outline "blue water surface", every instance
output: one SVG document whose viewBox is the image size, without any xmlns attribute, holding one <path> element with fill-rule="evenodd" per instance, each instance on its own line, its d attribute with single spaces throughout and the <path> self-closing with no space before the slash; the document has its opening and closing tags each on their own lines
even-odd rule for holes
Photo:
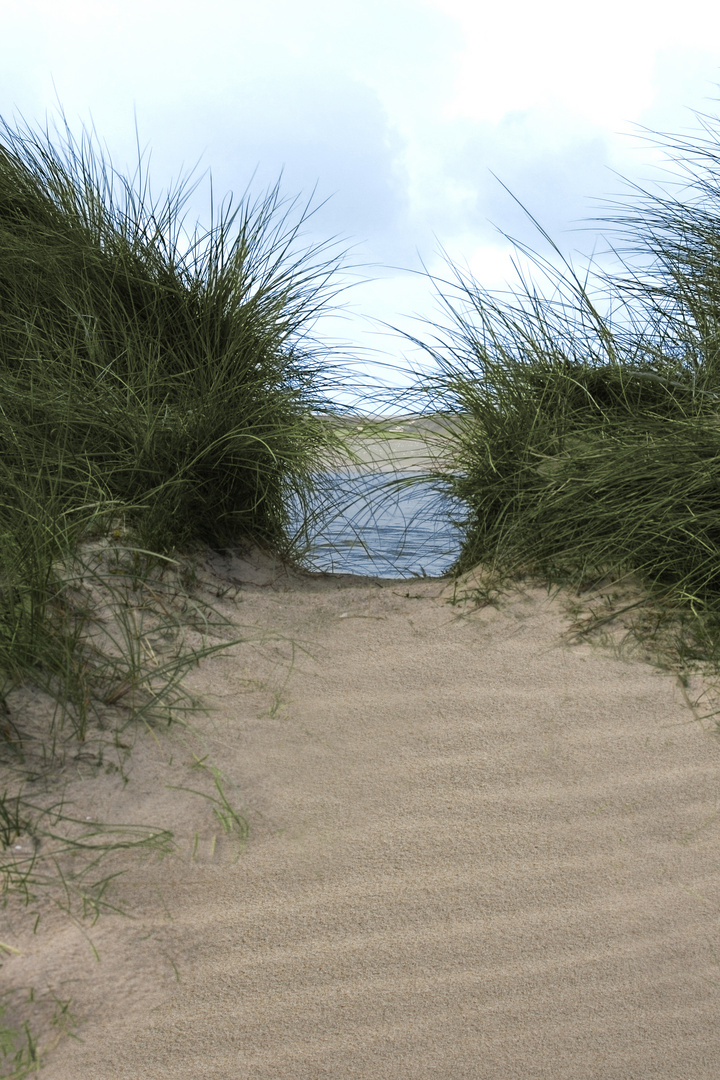
<svg viewBox="0 0 720 1080">
<path fill-rule="evenodd" d="M 436 489 L 428 481 L 407 483 L 415 478 L 413 473 L 394 474 L 379 472 L 357 475 L 344 473 L 328 474 L 321 479 L 321 492 L 317 497 L 318 523 L 308 529 L 310 547 L 304 562 L 309 569 L 327 572 L 395 578 L 408 578 L 416 576 L 439 577 L 446 573 L 460 552 L 460 530 L 451 523 L 463 517 L 463 504 Z M 301 516 L 296 508 L 295 528 L 299 527 Z M 400 481 L 388 489 L 389 480 Z"/>
</svg>

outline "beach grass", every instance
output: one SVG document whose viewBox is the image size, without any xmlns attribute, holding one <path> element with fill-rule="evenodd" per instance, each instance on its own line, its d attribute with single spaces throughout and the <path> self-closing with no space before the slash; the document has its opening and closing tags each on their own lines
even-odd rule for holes
<svg viewBox="0 0 720 1080">
<path fill-rule="evenodd" d="M 720 245 L 718 126 L 706 125 L 710 140 L 681 139 L 670 146 L 694 161 L 694 189 L 684 184 L 682 200 L 649 193 L 607 220 L 629 239 L 623 251 L 642 254 L 646 262 L 640 272 L 625 258 L 623 274 L 599 274 L 604 291 L 629 317 L 619 322 L 601 312 L 588 287 L 589 274 L 582 280 L 538 222 L 525 211 L 562 261 L 563 270 L 514 241 L 555 286 L 551 300 L 519 272 L 521 286 L 509 300 L 494 295 L 448 258 L 448 275 L 431 275 L 444 316 L 439 320 L 424 320 L 421 333 L 406 336 L 432 359 L 432 372 L 419 375 L 417 389 L 426 393 L 428 414 L 454 415 L 455 423 L 446 427 L 449 463 L 428 471 L 425 477 L 461 500 L 466 509 L 460 526 L 462 549 L 453 571 L 457 578 L 481 564 L 486 584 L 477 597 L 525 577 L 594 601 L 576 627 L 585 634 L 632 609 L 629 632 L 679 669 L 698 663 L 720 671 L 720 278 L 717 268 Z"/>
<path fill-rule="evenodd" d="M 150 203 L 139 159 L 137 184 L 124 179 L 85 133 L 79 145 L 65 122 L 64 138 L 3 123 L 0 139 L 0 821 L 0 884 L 4 909 L 23 907 L 34 917 L 43 892 L 60 892 L 69 917 L 83 922 L 115 908 L 109 887 L 117 874 L 117 856 L 133 851 L 163 854 L 174 846 L 167 829 L 75 820 L 51 781 L 67 774 L 79 754 L 101 766 L 115 752 L 118 770 L 137 730 L 181 721 L 183 710 L 200 707 L 182 690 L 182 674 L 204 656 L 234 643 L 213 607 L 189 600 L 193 580 L 192 557 L 197 550 L 260 547 L 291 560 L 296 553 L 288 508 L 291 496 L 306 504 L 321 460 L 342 442 L 342 431 L 324 421 L 331 364 L 312 334 L 314 319 L 332 308 L 344 255 L 335 244 L 307 245 L 302 231 L 313 208 L 283 198 L 278 184 L 257 200 L 246 196 L 180 253 L 178 231 L 186 195 L 171 192 L 163 206 Z M 2 1028 L 0 1074 L 24 1076 L 39 1054 L 27 1025 Z M 204 796 L 239 824 L 224 794 L 222 773 L 211 770 L 212 785 Z M 201 647 L 186 644 L 188 626 L 204 635 Z"/>
</svg>

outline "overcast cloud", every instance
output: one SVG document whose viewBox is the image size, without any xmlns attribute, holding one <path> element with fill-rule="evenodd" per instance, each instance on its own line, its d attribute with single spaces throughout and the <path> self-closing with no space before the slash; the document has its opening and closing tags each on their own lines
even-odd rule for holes
<svg viewBox="0 0 720 1080">
<path fill-rule="evenodd" d="M 522 211 L 490 172 L 495 173 L 548 231 L 566 255 L 607 246 L 581 220 L 601 212 L 594 200 L 628 193 L 612 169 L 647 186 L 665 156 L 640 139 L 628 137 L 638 123 L 658 131 L 702 131 L 690 110 L 719 115 L 720 111 L 720 9 L 710 13 L 704 0 L 686 0 L 683 7 L 641 0 L 609 0 L 598 10 L 559 0 L 496 4 L 448 0 L 265 0 L 263 5 L 245 0 L 5 0 L 3 19 L 3 60 L 0 69 L 0 116 L 12 126 L 22 117 L 34 128 L 58 117 L 58 99 L 76 136 L 93 122 L 117 169 L 131 175 L 137 163 L 135 115 L 141 146 L 151 153 L 149 169 L 154 198 L 199 162 L 194 178 L 211 168 L 216 203 L 231 190 L 238 200 L 253 176 L 258 194 L 283 173 L 282 191 L 329 200 L 313 220 L 316 240 L 341 235 L 377 281 L 359 287 L 353 297 L 354 320 L 333 328 L 358 346 L 386 349 L 390 361 L 402 363 L 403 341 L 371 334 L 363 316 L 411 325 L 402 315 L 434 315 L 430 288 L 421 277 L 396 269 L 440 268 L 439 243 L 491 290 L 517 283 L 502 230 L 547 256 L 548 250 Z M 210 224 L 209 182 L 205 177 L 187 205 L 186 228 Z"/>
</svg>

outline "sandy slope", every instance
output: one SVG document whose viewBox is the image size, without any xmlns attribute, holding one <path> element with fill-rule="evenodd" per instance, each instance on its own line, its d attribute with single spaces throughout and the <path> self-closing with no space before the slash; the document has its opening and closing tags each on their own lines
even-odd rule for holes
<svg viewBox="0 0 720 1080">
<path fill-rule="evenodd" d="M 290 576 L 263 563 L 214 556 L 204 567 L 205 580 L 237 583 L 237 598 L 222 603 L 239 625 L 279 630 L 288 640 L 242 644 L 203 663 L 188 680 L 218 711 L 202 724 L 208 745 L 245 802 L 252 833 L 241 853 L 221 837 L 206 804 L 163 787 L 188 751 L 174 735 L 139 741 L 127 786 L 102 773 L 75 791 L 81 810 L 115 820 L 151 820 L 175 829 L 181 845 L 177 856 L 135 865 L 121 891 L 135 919 L 105 916 L 90 933 L 101 955 L 96 964 L 81 933 L 59 920 L 14 940 L 24 954 L 6 965 L 10 978 L 49 979 L 85 1018 L 81 1042 L 60 1042 L 43 1073 L 47 1080 L 427 1080 L 622 1080 L 714 1080 L 720 1070 L 717 1000 L 720 978 L 720 741 L 687 706 L 675 677 L 584 644 L 570 648 L 562 639 L 570 619 L 539 589 L 518 590 L 500 609 L 449 606 L 447 583 Z"/>
</svg>

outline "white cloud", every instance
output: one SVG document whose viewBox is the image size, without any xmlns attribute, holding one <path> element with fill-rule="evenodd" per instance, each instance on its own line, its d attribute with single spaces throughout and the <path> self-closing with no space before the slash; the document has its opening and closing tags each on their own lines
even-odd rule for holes
<svg viewBox="0 0 720 1080">
<path fill-rule="evenodd" d="M 448 117 L 463 116 L 496 123 L 508 112 L 561 103 L 571 105 L 591 122 L 613 127 L 621 117 L 632 118 L 652 104 L 653 96 L 652 74 L 655 55 L 660 49 L 704 47 L 711 40 L 720 41 L 720 11 L 699 0 L 687 0 L 680 19 L 677 5 L 666 0 L 605 0 L 602 7 L 580 6 L 572 0 L 550 0 L 542 4 L 510 2 L 490 5 L 471 4 L 461 0 L 426 0 L 430 6 L 455 19 L 462 30 L 465 45 L 457 59 L 457 77 L 446 110 Z"/>
</svg>

